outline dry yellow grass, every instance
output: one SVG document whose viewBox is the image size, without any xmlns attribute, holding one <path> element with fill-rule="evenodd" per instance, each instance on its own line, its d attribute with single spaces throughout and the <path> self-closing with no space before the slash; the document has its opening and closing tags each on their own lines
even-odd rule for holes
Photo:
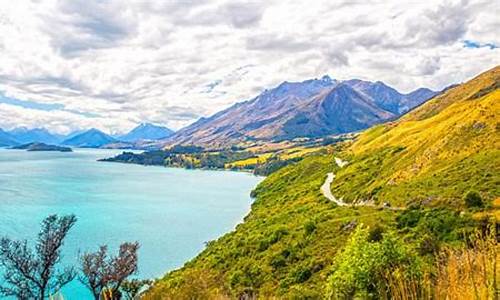
<svg viewBox="0 0 500 300">
<path fill-rule="evenodd" d="M 493 224 L 485 235 L 477 234 L 469 243 L 468 247 L 458 249 L 450 248 L 443 249 L 436 257 L 436 264 L 434 270 L 426 272 L 420 280 L 406 276 L 404 270 L 392 270 L 387 273 L 387 299 L 401 300 L 434 299 L 440 300 L 457 299 L 474 299 L 481 300 L 498 299 L 499 283 L 498 278 L 499 258 L 500 248 L 497 243 L 496 236 L 496 229 Z"/>
<path fill-rule="evenodd" d="M 268 160 L 267 159 L 273 155 L 273 153 L 265 153 L 258 156 L 259 157 L 250 158 L 229 163 L 225 165 L 225 168 L 242 167 L 254 165 L 264 163 Z"/>
</svg>

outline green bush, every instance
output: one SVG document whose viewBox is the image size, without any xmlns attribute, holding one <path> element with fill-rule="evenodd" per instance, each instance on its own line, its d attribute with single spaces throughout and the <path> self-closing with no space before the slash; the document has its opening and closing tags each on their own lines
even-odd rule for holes
<svg viewBox="0 0 500 300">
<path fill-rule="evenodd" d="M 313 221 L 310 221 L 306 222 L 304 226 L 305 234 L 308 235 L 312 234 L 316 229 L 316 226 L 314 222 Z"/>
<path fill-rule="evenodd" d="M 382 240 L 384 231 L 383 227 L 377 225 L 372 228 L 371 228 L 369 233 L 368 240 L 371 242 L 377 242 Z"/>
<path fill-rule="evenodd" d="M 465 195 L 464 200 L 466 207 L 471 208 L 480 208 L 484 206 L 483 200 L 482 199 L 479 193 L 475 191 L 470 191 Z"/>
<path fill-rule="evenodd" d="M 306 281 L 311 277 L 312 273 L 309 267 L 303 266 L 299 266 L 291 275 L 294 283 L 302 283 Z"/>
<path fill-rule="evenodd" d="M 403 243 L 393 232 L 387 232 L 382 240 L 375 242 L 369 241 L 370 233 L 368 228 L 362 226 L 358 226 L 342 252 L 336 256 L 332 273 L 328 279 L 327 286 L 327 297 L 331 299 L 376 298 L 383 293 L 385 283 L 384 279 L 387 271 L 402 266 L 408 266 L 410 270 L 420 270 L 416 256 Z"/>
</svg>

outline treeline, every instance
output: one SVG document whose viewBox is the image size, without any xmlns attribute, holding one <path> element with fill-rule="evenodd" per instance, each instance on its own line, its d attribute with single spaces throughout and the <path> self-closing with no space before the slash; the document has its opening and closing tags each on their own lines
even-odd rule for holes
<svg viewBox="0 0 500 300">
<path fill-rule="evenodd" d="M 205 151 L 202 147 L 192 146 L 175 146 L 170 149 L 162 150 L 147 151 L 142 153 L 124 152 L 114 157 L 103 159 L 99 161 L 128 163 L 144 165 L 153 165 L 171 167 L 179 167 L 189 169 L 225 169 L 228 164 L 238 161 L 258 157 L 253 152 L 236 149 L 230 149 L 218 151 Z M 243 170 L 252 171 L 255 175 L 266 176 L 289 164 L 302 160 L 298 157 L 290 159 L 282 159 L 278 156 L 273 156 L 264 162 L 239 166 L 233 166 L 229 168 L 232 170 Z"/>
<path fill-rule="evenodd" d="M 114 157 L 103 159 L 100 161 L 116 162 L 129 163 L 145 165 L 156 165 L 178 167 L 182 167 L 190 169 L 194 168 L 213 169 L 223 169 L 227 163 L 248 158 L 257 157 L 253 153 L 245 151 L 233 151 L 229 150 L 217 152 L 201 152 L 197 151 L 187 152 L 183 152 L 168 150 L 157 150 L 140 153 L 124 152 Z"/>
<path fill-rule="evenodd" d="M 79 267 L 67 266 L 63 268 L 58 268 L 61 258 L 61 252 L 66 236 L 77 220 L 74 215 L 62 216 L 52 215 L 43 220 L 34 248 L 30 246 L 27 240 L 14 240 L 4 236 L 0 241 L 0 270 L 4 280 L 0 282 L 0 295 L 20 299 L 51 299 L 57 297 L 64 299 L 60 292 L 65 285 L 76 279 L 86 286 L 96 300 L 101 299 L 115 300 L 124 299 L 134 299 L 149 286 L 153 283 L 149 280 L 127 279 L 138 272 L 138 242 L 126 242 L 120 245 L 118 253 L 110 256 L 107 245 L 102 246 L 95 252 L 87 252 L 79 257 Z"/>
</svg>

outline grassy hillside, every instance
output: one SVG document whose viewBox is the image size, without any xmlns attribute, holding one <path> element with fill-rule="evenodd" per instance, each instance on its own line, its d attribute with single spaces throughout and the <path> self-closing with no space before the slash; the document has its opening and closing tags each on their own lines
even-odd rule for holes
<svg viewBox="0 0 500 300">
<path fill-rule="evenodd" d="M 413 291 L 433 292 L 434 287 L 443 295 L 454 295 L 445 288 L 439 287 L 439 282 L 450 282 L 448 261 L 442 259 L 446 253 L 459 253 L 446 249 L 463 246 L 464 237 L 481 223 L 473 219 L 473 215 L 487 216 L 490 209 L 463 209 L 464 195 L 471 190 L 477 190 L 488 203 L 499 196 L 499 98 L 498 86 L 500 69 L 496 68 L 459 87 L 449 91 L 393 123 L 375 127 L 360 135 L 356 142 L 328 148 L 328 153 L 313 155 L 273 173 L 256 188 L 253 194 L 256 198 L 250 213 L 236 229 L 215 241 L 209 242 L 205 250 L 182 268 L 166 275 L 145 295 L 145 299 L 175 299 L 276 298 L 280 299 L 363 298 L 380 298 L 406 285 Z M 370 207 L 339 207 L 323 197 L 319 190 L 328 172 L 335 172 L 337 176 L 333 182 L 332 193 L 349 201 L 371 199 L 404 206 L 419 204 L 402 211 L 383 210 Z M 491 262 L 499 261 L 496 242 L 490 242 L 491 247 L 484 247 L 477 251 Z M 488 295 L 492 291 L 491 266 L 485 266 L 483 285 L 478 288 Z M 334 155 L 350 161 L 349 165 L 340 169 L 334 162 Z M 454 293 L 462 293 L 460 286 L 465 279 L 453 278 L 456 283 Z M 467 293 L 478 290 L 475 279 L 468 277 L 474 283 L 467 287 Z M 421 299 L 425 295 L 417 293 L 407 299 Z"/>
<path fill-rule="evenodd" d="M 309 157 L 293 166 L 287 167 L 269 176 L 254 192 L 256 200 L 252 206 L 252 211 L 234 231 L 208 244 L 207 249 L 183 268 L 167 275 L 145 298 L 150 299 L 184 299 L 195 298 L 208 299 L 223 295 L 235 297 L 245 294 L 252 295 L 257 293 L 261 297 L 279 296 L 286 297 L 305 295 L 320 297 L 324 292 L 323 287 L 336 252 L 345 241 L 355 225 L 361 223 L 372 225 L 379 223 L 390 224 L 394 222 L 394 217 L 390 212 L 366 208 L 352 209 L 339 207 L 323 198 L 319 191 L 326 173 L 335 168 L 331 154 L 327 156 L 315 156 Z"/>
<path fill-rule="evenodd" d="M 462 196 L 469 190 L 477 190 L 485 199 L 492 200 L 500 194 L 500 131 L 500 66 L 456 87 L 423 105 L 395 122 L 375 127 L 362 134 L 344 155 L 352 163 L 340 171 L 332 187 L 332 192 L 336 195 L 343 196 L 346 201 L 374 200 L 403 206 L 416 203 L 431 205 L 445 204 L 460 207 Z"/>
</svg>

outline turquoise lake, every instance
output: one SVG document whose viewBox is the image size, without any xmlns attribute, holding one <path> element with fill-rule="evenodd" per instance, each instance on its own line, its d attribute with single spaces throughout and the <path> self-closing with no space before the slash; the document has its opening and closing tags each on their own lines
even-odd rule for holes
<svg viewBox="0 0 500 300">
<path fill-rule="evenodd" d="M 100 162 L 96 159 L 112 156 L 120 152 L 116 150 L 77 149 L 72 153 L 46 152 L 34 152 L 0 149 L 0 236 L 8 236 L 12 238 L 34 240 L 39 230 L 39 225 L 43 218 L 51 214 L 75 214 L 79 219 L 68 235 L 63 251 L 63 265 L 78 265 L 78 254 L 85 251 L 95 251 L 99 245 L 108 244 L 113 254 L 121 242 L 138 241 L 141 246 L 139 254 L 139 278 L 159 278 L 167 271 L 179 267 L 197 255 L 204 247 L 205 242 L 212 240 L 233 229 L 249 211 L 251 203 L 250 192 L 263 178 L 240 172 L 192 170 Z M 62 291 L 64 299 L 93 299 L 79 282 L 74 281 Z"/>
</svg>

